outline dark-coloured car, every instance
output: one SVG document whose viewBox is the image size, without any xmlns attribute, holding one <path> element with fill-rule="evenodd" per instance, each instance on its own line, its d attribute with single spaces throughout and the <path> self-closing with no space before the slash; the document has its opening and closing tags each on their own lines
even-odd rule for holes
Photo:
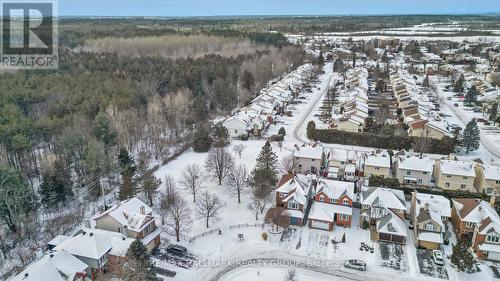
<svg viewBox="0 0 500 281">
<path fill-rule="evenodd" d="M 184 246 L 172 244 L 167 247 L 167 251 L 168 253 L 180 256 L 183 256 L 187 254 L 187 250 Z"/>
</svg>

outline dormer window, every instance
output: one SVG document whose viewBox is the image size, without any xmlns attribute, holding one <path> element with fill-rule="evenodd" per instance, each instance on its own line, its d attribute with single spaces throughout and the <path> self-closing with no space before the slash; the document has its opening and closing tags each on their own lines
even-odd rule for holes
<svg viewBox="0 0 500 281">
<path fill-rule="evenodd" d="M 486 237 L 486 241 L 492 243 L 499 243 L 500 241 L 500 240 L 499 236 L 495 235 L 494 233 L 493 235 L 489 235 Z"/>
<path fill-rule="evenodd" d="M 325 200 L 325 198 L 322 194 L 319 198 L 320 203 L 321 202 L 324 202 Z"/>
<path fill-rule="evenodd" d="M 465 227 L 470 228 L 474 227 L 474 223 L 470 222 L 465 222 Z"/>
<path fill-rule="evenodd" d="M 298 204 L 295 202 L 288 202 L 288 209 L 293 209 L 295 210 L 299 208 Z"/>
<path fill-rule="evenodd" d="M 345 205 L 349 205 L 349 200 L 345 198 L 343 201 L 344 206 Z"/>
</svg>

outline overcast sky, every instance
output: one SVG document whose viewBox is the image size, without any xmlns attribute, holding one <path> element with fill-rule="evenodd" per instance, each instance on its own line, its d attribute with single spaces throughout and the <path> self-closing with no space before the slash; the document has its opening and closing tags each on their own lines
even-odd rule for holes
<svg viewBox="0 0 500 281">
<path fill-rule="evenodd" d="M 59 0 L 60 15 L 67 16 L 77 15 L 104 16 L 203 16 L 226 15 L 334 15 L 357 14 L 456 14 L 479 13 L 500 13 L 500 0 Z"/>
</svg>

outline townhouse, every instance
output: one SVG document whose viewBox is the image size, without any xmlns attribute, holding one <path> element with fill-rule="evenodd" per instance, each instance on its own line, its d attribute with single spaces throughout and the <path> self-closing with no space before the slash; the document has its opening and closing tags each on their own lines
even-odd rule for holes
<svg viewBox="0 0 500 281">
<path fill-rule="evenodd" d="M 328 178 L 334 179 L 338 179 L 343 178 L 347 162 L 348 150 L 344 149 L 339 149 L 331 148 L 330 151 L 328 165 Z"/>
<path fill-rule="evenodd" d="M 433 186 L 433 182 L 432 174 L 434 167 L 435 161 L 431 159 L 423 157 L 407 155 L 402 155 L 397 157 L 394 165 L 395 175 L 399 182 L 404 184 L 413 185 Z"/>
<path fill-rule="evenodd" d="M 500 261 L 500 218 L 495 210 L 492 206 L 494 203 L 494 197 L 492 197 L 492 202 L 488 202 L 478 199 L 471 198 L 467 199 L 461 198 L 452 200 L 453 207 L 452 212 L 452 220 L 455 231 L 459 239 L 466 239 L 472 241 L 472 248 L 478 257 L 485 260 Z"/>
<path fill-rule="evenodd" d="M 475 169 L 476 173 L 476 178 L 474 182 L 474 186 L 479 193 L 483 193 L 490 196 L 496 196 L 500 195 L 500 166 L 494 165 L 489 165 L 477 164 Z"/>
<path fill-rule="evenodd" d="M 414 241 L 417 246 L 428 249 L 437 249 L 441 247 L 445 239 L 447 224 L 451 217 L 451 212 L 450 201 L 443 196 L 414 192 L 412 193 L 411 208 L 411 224 L 413 227 L 414 237 Z"/>
<path fill-rule="evenodd" d="M 327 159 L 325 156 L 325 149 L 319 145 L 314 146 L 304 146 L 302 147 L 296 146 L 293 154 L 294 164 L 295 169 L 297 173 L 318 174 L 325 168 L 325 159 Z"/>
<path fill-rule="evenodd" d="M 405 244 L 406 243 L 407 235 L 407 228 L 405 220 L 404 220 L 407 208 L 403 191 L 380 187 L 367 187 L 362 190 L 360 199 L 361 203 L 360 220 L 360 226 L 368 225 L 372 230 L 372 239 L 376 241 L 382 241 Z"/>
<path fill-rule="evenodd" d="M 352 220 L 352 206 L 354 194 L 354 183 L 331 180 L 318 180 L 316 187 L 316 191 L 314 195 L 314 200 L 308 218 L 309 227 L 312 228 L 327 230 L 333 230 L 334 225 L 345 227 L 350 227 Z"/>
<path fill-rule="evenodd" d="M 366 156 L 364 161 L 363 170 L 364 176 L 368 178 L 373 176 L 391 177 L 391 160 L 389 155 L 383 154 L 371 154 Z"/>
<path fill-rule="evenodd" d="M 475 167 L 475 163 L 472 161 L 468 161 L 446 160 L 442 159 L 436 161 L 433 175 L 436 186 L 446 190 L 459 190 L 473 192 L 477 192 L 474 186 L 475 176 L 476 178 Z"/>
<path fill-rule="evenodd" d="M 151 251 L 161 244 L 160 237 L 161 229 L 157 227 L 156 222 L 157 218 L 153 214 L 153 210 L 146 204 L 139 199 L 135 197 L 130 199 L 120 202 L 104 212 L 96 215 L 91 218 L 95 221 L 95 228 L 98 229 L 121 233 L 126 237 L 134 239 L 140 239 L 146 246 L 149 251 Z"/>
</svg>

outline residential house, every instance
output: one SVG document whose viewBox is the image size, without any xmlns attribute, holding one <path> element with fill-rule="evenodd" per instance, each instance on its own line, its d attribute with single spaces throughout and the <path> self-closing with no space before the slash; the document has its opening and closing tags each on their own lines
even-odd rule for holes
<svg viewBox="0 0 500 281">
<path fill-rule="evenodd" d="M 413 185 L 417 185 L 432 186 L 432 174 L 434 167 L 435 161 L 431 159 L 424 157 L 413 156 L 407 155 L 398 156 L 395 162 L 395 171 L 396 177 L 399 181 L 401 183 Z"/>
<path fill-rule="evenodd" d="M 364 163 L 364 176 L 368 178 L 373 175 L 375 176 L 390 177 L 391 175 L 390 169 L 391 167 L 391 163 L 390 156 L 385 154 L 378 155 L 372 154 L 366 156 Z"/>
<path fill-rule="evenodd" d="M 285 209 L 284 215 L 288 217 L 290 225 L 302 226 L 304 223 L 304 214 L 309 203 L 308 196 L 312 191 L 311 187 L 312 183 L 312 177 L 300 174 L 299 175 L 287 174 L 288 175 L 283 175 L 277 185 L 275 192 L 275 205 L 276 207 Z"/>
<path fill-rule="evenodd" d="M 348 150 L 344 149 L 337 149 L 331 148 L 330 151 L 328 166 L 328 177 L 334 179 L 339 179 L 343 177 L 344 175 L 345 167 L 347 163 Z"/>
<path fill-rule="evenodd" d="M 436 186 L 448 190 L 459 190 L 473 192 L 477 192 L 474 186 L 475 176 L 476 178 L 475 167 L 475 163 L 471 161 L 442 160 L 437 160 L 435 164 L 434 173 L 434 178 Z"/>
<path fill-rule="evenodd" d="M 94 279 L 95 275 L 105 271 L 115 269 L 117 264 L 119 264 L 124 260 L 129 247 L 134 240 L 134 239 L 126 237 L 121 233 L 97 229 L 84 228 L 74 236 L 67 239 L 54 248 L 55 252 L 66 251 L 83 262 L 87 265 L 91 271 L 91 278 Z"/>
<path fill-rule="evenodd" d="M 44 256 L 40 259 L 31 264 L 16 276 L 9 281 L 85 281 L 90 279 L 86 278 L 89 276 L 90 272 L 88 265 L 83 262 L 66 251 L 62 250 L 57 252 L 52 252 Z"/>
<path fill-rule="evenodd" d="M 407 234 L 406 229 L 406 224 L 404 220 L 407 207 L 403 191 L 380 187 L 367 187 L 361 193 L 361 198 L 360 225 L 368 224 L 372 228 L 373 232 L 372 239 L 378 241 L 382 241 L 398 243 L 406 243 Z"/>
<path fill-rule="evenodd" d="M 354 197 L 354 183 L 331 180 L 318 180 L 316 187 L 316 191 L 310 212 L 308 218 L 309 227 L 319 229 L 332 231 L 334 225 L 346 227 L 350 227 L 352 219 L 352 205 Z"/>
<path fill-rule="evenodd" d="M 479 193 L 483 193 L 490 196 L 496 196 L 500 195 L 500 166 L 494 165 L 488 165 L 476 164 L 476 178 L 474 182 L 475 187 Z"/>
<path fill-rule="evenodd" d="M 248 121 L 244 118 L 244 114 L 237 114 L 237 115 L 227 118 L 222 124 L 228 131 L 230 137 L 234 138 L 238 138 L 242 136 L 243 135 L 248 135 L 249 125 Z"/>
<path fill-rule="evenodd" d="M 496 197 L 492 197 L 492 202 L 488 202 L 478 199 L 468 198 L 470 199 L 453 199 L 452 220 L 457 236 L 461 239 L 471 239 L 472 243 L 472 247 L 478 257 L 486 260 L 490 260 L 500 262 L 500 218 L 495 210 L 492 206 Z"/>
<path fill-rule="evenodd" d="M 135 197 L 119 203 L 102 213 L 96 215 L 91 219 L 95 220 L 95 228 L 105 230 L 122 233 L 126 237 L 136 239 L 140 239 L 146 246 L 149 251 L 151 251 L 161 244 L 160 237 L 161 229 L 156 226 L 156 218 L 153 214 L 153 210 L 146 204 L 139 199 Z"/>
<path fill-rule="evenodd" d="M 311 146 L 297 147 L 293 154 L 294 164 L 297 173 L 305 173 L 318 174 L 322 171 L 325 166 L 325 157 L 324 148 L 319 145 Z"/>
<path fill-rule="evenodd" d="M 447 223 L 451 217 L 451 212 L 450 201 L 445 197 L 438 195 L 419 193 L 416 191 L 412 193 L 411 210 L 411 222 L 414 234 L 415 244 L 422 248 L 431 249 L 438 249 L 443 244 L 446 233 Z"/>
</svg>

